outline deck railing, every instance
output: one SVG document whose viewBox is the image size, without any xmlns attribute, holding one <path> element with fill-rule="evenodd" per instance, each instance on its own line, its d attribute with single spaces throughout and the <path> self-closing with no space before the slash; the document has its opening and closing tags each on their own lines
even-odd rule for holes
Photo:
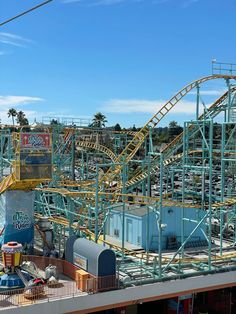
<svg viewBox="0 0 236 314">
<path fill-rule="evenodd" d="M 86 279 L 81 279 L 76 276 L 76 271 L 80 269 L 72 264 L 64 260 L 38 256 L 23 256 L 23 260 L 34 262 L 39 269 L 44 270 L 47 266 L 52 265 L 57 266 L 58 275 L 62 274 L 68 277 L 69 281 L 61 279 L 57 284 L 52 284 L 48 283 L 44 285 L 30 286 L 20 289 L 4 289 L 0 287 L 0 310 L 2 310 L 11 307 L 15 307 L 34 304 L 36 303 L 53 301 L 53 300 L 71 297 L 75 297 L 90 294 L 98 293 L 110 290 L 114 290 L 118 288 L 116 276 L 111 276 L 97 277 L 90 275 L 90 277 Z"/>
</svg>

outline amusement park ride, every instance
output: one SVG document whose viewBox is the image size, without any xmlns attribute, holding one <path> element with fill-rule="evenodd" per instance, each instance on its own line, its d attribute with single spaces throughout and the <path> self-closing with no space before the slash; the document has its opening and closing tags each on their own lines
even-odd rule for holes
<svg viewBox="0 0 236 314">
<path fill-rule="evenodd" d="M 95 141 L 87 141 L 88 136 L 103 130 L 95 130 L 87 126 L 65 125 L 61 123 L 42 124 L 34 127 L 28 126 L 24 128 L 2 125 L 1 131 L 0 190 L 1 235 L 2 243 L 17 241 L 31 251 L 38 240 L 42 242 L 43 246 L 49 249 L 55 246 L 61 257 L 67 237 L 75 234 L 107 246 L 115 250 L 121 271 L 131 277 L 129 284 L 140 284 L 140 277 L 143 283 L 159 281 L 169 278 L 178 278 L 236 268 L 235 262 L 236 254 L 235 246 L 236 240 L 235 228 L 236 222 L 236 85 L 233 84 L 236 76 L 217 73 L 197 80 L 184 87 L 165 104 L 138 132 L 110 132 L 110 148 Z M 154 212 L 156 221 L 158 245 L 156 251 L 150 250 L 148 242 L 145 249 L 132 249 L 126 242 L 126 227 L 123 223 L 121 242 L 113 241 L 107 232 L 112 210 L 119 206 L 122 207 L 120 218 L 123 222 L 128 211 L 133 205 L 145 208 L 147 216 Z M 195 88 L 197 92 L 196 109 L 196 120 L 184 122 L 184 132 L 179 135 L 160 152 L 153 152 L 152 137 L 153 130 L 166 115 L 179 103 L 182 98 Z M 178 243 L 169 254 L 162 246 L 161 241 L 165 227 L 168 223 L 163 216 L 166 209 L 177 208 L 180 212 Z M 205 82 L 216 79 L 225 80 L 228 90 L 200 114 L 200 86 Z M 204 238 L 204 247 L 195 248 L 193 239 L 196 231 L 200 231 Z M 53 236 L 50 240 L 40 226 L 44 218 L 51 226 Z M 144 145 L 146 149 L 142 159 L 136 154 Z M 34 243 L 34 228 L 39 231 L 40 238 Z M 222 124 L 215 123 L 215 117 L 222 116 Z M 158 187 L 154 197 L 152 188 L 154 181 Z M 194 212 L 194 217 L 188 215 L 190 210 Z M 145 234 L 149 235 L 149 223 Z M 187 236 L 185 232 L 187 228 L 191 229 Z M 171 182 L 169 186 L 164 182 Z"/>
</svg>

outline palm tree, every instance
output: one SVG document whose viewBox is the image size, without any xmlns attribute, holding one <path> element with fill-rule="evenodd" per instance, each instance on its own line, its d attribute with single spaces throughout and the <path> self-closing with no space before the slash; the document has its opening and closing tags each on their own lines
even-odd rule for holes
<svg viewBox="0 0 236 314">
<path fill-rule="evenodd" d="M 12 117 L 12 122 L 14 127 L 14 117 L 18 116 L 17 115 L 17 111 L 13 108 L 11 108 L 10 110 L 9 108 L 7 115 L 8 113 L 8 118 L 11 117 Z"/>
<path fill-rule="evenodd" d="M 19 111 L 17 114 L 17 122 L 18 124 L 23 126 L 24 125 L 28 125 L 29 123 L 27 118 L 26 117 L 24 112 L 23 111 Z"/>
<path fill-rule="evenodd" d="M 106 116 L 101 113 L 102 112 L 97 112 L 94 116 L 93 121 L 91 126 L 94 127 L 100 128 L 105 127 L 105 123 L 107 123 Z"/>
</svg>

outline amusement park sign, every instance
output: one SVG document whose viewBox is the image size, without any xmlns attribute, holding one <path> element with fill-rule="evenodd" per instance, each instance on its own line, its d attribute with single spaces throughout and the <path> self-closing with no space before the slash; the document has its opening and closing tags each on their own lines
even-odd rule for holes
<svg viewBox="0 0 236 314">
<path fill-rule="evenodd" d="M 32 223 L 28 214 L 23 211 L 16 211 L 13 215 L 12 217 L 13 223 L 14 228 L 18 230 L 27 229 L 31 227 Z"/>
<path fill-rule="evenodd" d="M 47 133 L 22 133 L 21 136 L 21 148 L 33 148 L 42 149 L 46 149 L 50 147 L 50 135 Z"/>
</svg>

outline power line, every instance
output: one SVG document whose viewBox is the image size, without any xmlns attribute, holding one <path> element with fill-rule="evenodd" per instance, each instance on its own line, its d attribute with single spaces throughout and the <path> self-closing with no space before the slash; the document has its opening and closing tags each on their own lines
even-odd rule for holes
<svg viewBox="0 0 236 314">
<path fill-rule="evenodd" d="M 47 3 L 54 1 L 52 0 L 47 0 L 40 4 L 35 6 L 30 9 L 28 9 L 28 10 L 21 13 L 1 23 L 0 22 L 0 27 L 20 17 L 26 14 L 35 10 L 44 5 L 49 4 Z"/>
</svg>

